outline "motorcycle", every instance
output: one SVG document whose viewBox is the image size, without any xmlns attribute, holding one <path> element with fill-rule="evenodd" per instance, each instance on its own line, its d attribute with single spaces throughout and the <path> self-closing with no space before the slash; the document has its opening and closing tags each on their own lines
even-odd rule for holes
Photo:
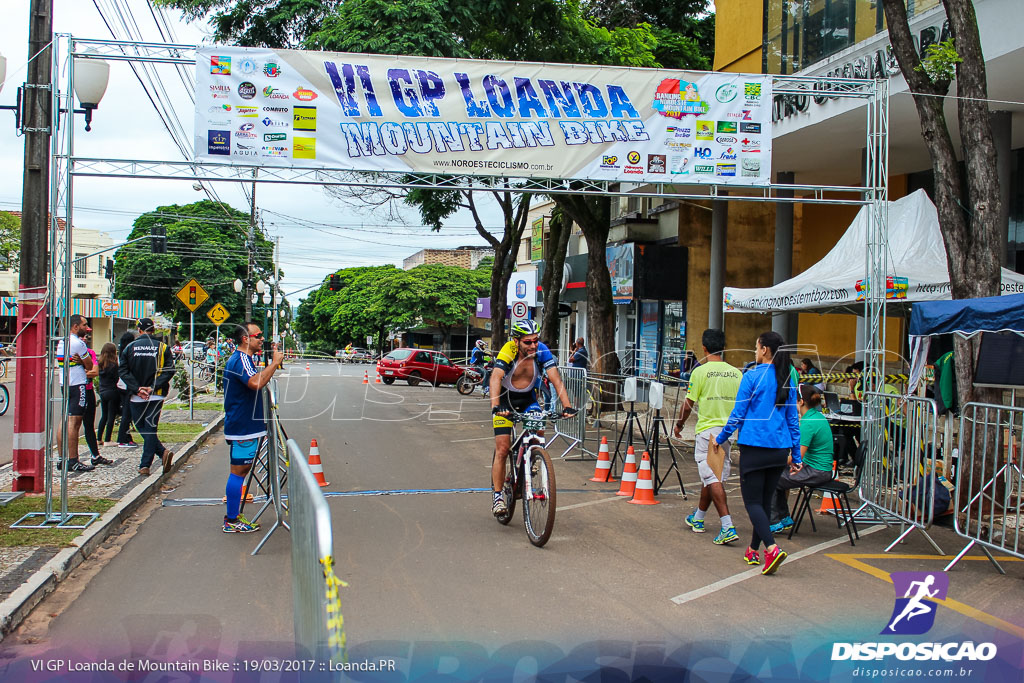
<svg viewBox="0 0 1024 683">
<path fill-rule="evenodd" d="M 457 381 L 455 386 L 457 391 L 462 395 L 471 395 L 478 385 L 483 385 L 485 377 L 489 377 L 493 363 L 489 363 L 482 368 L 479 366 L 465 366 L 463 374 Z M 486 386 L 484 390 L 486 393 Z"/>
</svg>

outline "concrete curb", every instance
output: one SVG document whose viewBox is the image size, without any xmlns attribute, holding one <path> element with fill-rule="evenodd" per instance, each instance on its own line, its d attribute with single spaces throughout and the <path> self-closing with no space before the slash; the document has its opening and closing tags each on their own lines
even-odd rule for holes
<svg viewBox="0 0 1024 683">
<path fill-rule="evenodd" d="M 169 474 L 165 475 L 157 471 L 141 482 L 72 542 L 72 546 L 61 550 L 0 604 L 0 640 L 16 628 L 34 607 L 46 597 L 70 572 L 87 558 L 144 502 L 158 491 L 164 478 L 178 471 L 190 458 L 213 432 L 221 427 L 224 417 L 222 413 L 180 451 L 175 454 Z M 159 458 L 155 462 L 159 471 Z"/>
</svg>

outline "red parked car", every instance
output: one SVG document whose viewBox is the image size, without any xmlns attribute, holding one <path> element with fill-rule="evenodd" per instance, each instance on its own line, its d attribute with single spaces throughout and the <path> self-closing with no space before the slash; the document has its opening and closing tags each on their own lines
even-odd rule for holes
<svg viewBox="0 0 1024 683">
<path fill-rule="evenodd" d="M 377 362 L 377 371 L 385 384 L 391 384 L 397 379 L 403 379 L 413 386 L 417 385 L 422 381 L 436 385 L 443 384 L 454 384 L 464 372 L 463 368 L 455 364 L 444 354 L 436 351 L 410 348 L 400 348 L 391 351 Z"/>
</svg>

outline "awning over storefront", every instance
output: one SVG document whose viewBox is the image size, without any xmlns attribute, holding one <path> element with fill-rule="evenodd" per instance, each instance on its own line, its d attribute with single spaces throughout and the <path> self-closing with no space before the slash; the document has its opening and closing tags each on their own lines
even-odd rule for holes
<svg viewBox="0 0 1024 683">
<path fill-rule="evenodd" d="M 71 314 L 76 314 L 88 317 L 101 317 L 105 315 L 116 318 L 135 320 L 144 317 L 153 317 L 155 306 L 154 301 L 138 300 L 86 299 L 77 298 L 71 300 Z M 13 296 L 0 297 L 0 316 L 6 316 L 13 317 L 17 315 L 17 299 Z M 53 310 L 55 314 L 62 315 L 64 311 L 63 307 L 59 301 Z M 104 311 L 104 304 L 108 310 Z"/>
<path fill-rule="evenodd" d="M 862 207 L 856 218 L 836 245 L 824 258 L 799 275 L 771 287 L 745 289 L 730 287 L 724 289 L 723 307 L 726 312 L 749 313 L 765 313 L 795 311 L 862 311 L 870 283 L 866 277 L 865 248 L 868 229 L 869 207 Z M 887 257 L 886 297 L 892 304 L 951 299 L 946 256 L 935 207 L 922 189 L 889 204 L 889 251 Z M 1003 268 L 1001 294 L 1024 293 L 1024 276 Z"/>
</svg>

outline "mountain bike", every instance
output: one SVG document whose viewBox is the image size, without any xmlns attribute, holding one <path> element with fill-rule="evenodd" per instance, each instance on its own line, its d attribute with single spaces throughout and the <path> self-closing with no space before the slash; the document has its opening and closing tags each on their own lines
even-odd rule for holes
<svg viewBox="0 0 1024 683">
<path fill-rule="evenodd" d="M 529 410 L 523 414 L 511 409 L 508 419 L 515 423 L 522 422 L 523 428 L 513 439 L 506 462 L 506 473 L 502 494 L 507 509 L 505 513 L 495 516 L 499 523 L 507 525 L 513 516 L 517 499 L 523 499 L 523 517 L 526 532 L 531 543 L 538 547 L 543 547 L 549 539 L 553 529 L 556 507 L 556 483 L 551 459 L 545 448 L 545 438 L 538 433 L 543 430 L 547 421 L 562 418 L 562 413 L 553 411 Z"/>
</svg>

